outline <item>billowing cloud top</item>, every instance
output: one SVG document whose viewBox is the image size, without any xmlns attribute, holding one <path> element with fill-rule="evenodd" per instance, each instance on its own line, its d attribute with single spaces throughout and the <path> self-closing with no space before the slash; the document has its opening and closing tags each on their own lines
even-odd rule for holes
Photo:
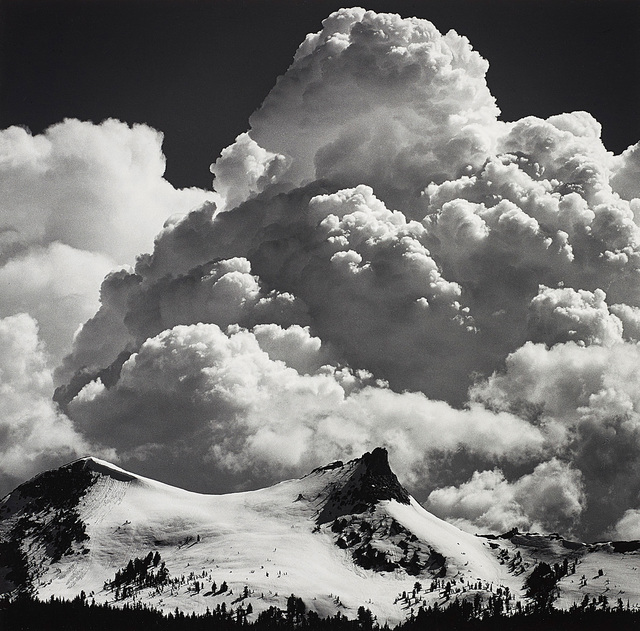
<svg viewBox="0 0 640 631">
<path fill-rule="evenodd" d="M 198 200 L 195 210 L 166 220 L 149 254 L 139 256 L 134 268 L 118 268 L 103 279 L 99 310 L 76 333 L 72 349 L 56 372 L 58 417 L 80 443 L 110 449 L 130 467 L 201 490 L 222 490 L 266 483 L 382 444 L 390 449 L 394 467 L 431 510 L 470 529 L 503 531 L 513 526 L 571 532 L 583 537 L 640 535 L 640 373 L 638 369 L 640 329 L 639 144 L 614 157 L 601 143 L 599 124 L 586 111 L 503 123 L 485 80 L 488 63 L 456 32 L 441 35 L 428 21 L 347 8 L 327 17 L 320 32 L 308 36 L 244 132 L 212 164 L 216 192 Z M 70 228 L 69 246 L 103 254 L 91 235 Z M 171 191 L 161 198 L 177 213 L 186 209 L 177 202 L 205 193 Z M 123 203 L 116 199 L 113 210 L 97 211 L 101 222 L 119 224 Z M 14 147 L 4 163 L 41 166 L 42 157 L 28 160 Z M 141 197 L 155 188 L 163 171 L 157 169 L 140 183 Z M 104 209 L 114 193 L 109 186 L 89 187 Z M 139 158 L 121 172 L 134 183 Z M 47 152 L 39 137 L 28 155 L 40 156 Z M 16 253 L 0 271 L 9 275 Z M 57 240 L 57 217 L 48 232 Z M 26 215 L 22 201 L 15 221 Z M 132 234 L 121 243 L 135 247 Z"/>
<path fill-rule="evenodd" d="M 410 214 L 418 212 L 421 190 L 432 181 L 455 175 L 466 165 L 480 166 L 493 147 L 498 109 L 484 79 L 489 64 L 470 47 L 468 40 L 452 31 L 443 37 L 429 21 L 355 9 L 341 10 L 324 21 L 322 31 L 308 36 L 299 48 L 291 65 L 250 120 L 251 131 L 223 152 L 213 167 L 218 191 L 238 190 L 238 179 L 229 180 L 233 164 L 252 162 L 251 181 L 259 175 L 250 188 L 255 192 L 276 181 L 289 188 L 323 177 L 338 186 L 371 185 L 384 200 Z M 225 208 L 238 201 L 235 194 Z M 259 172 L 254 165 L 259 160 L 263 166 Z"/>
</svg>

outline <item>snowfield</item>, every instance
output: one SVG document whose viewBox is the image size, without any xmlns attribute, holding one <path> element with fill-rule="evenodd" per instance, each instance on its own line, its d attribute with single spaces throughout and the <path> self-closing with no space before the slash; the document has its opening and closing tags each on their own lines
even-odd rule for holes
<svg viewBox="0 0 640 631">
<path fill-rule="evenodd" d="M 616 553 L 604 544 L 593 551 L 579 543 L 567 548 L 559 537 L 517 535 L 509 539 L 472 536 L 430 514 L 402 489 L 387 464 L 385 451 L 376 462 L 364 458 L 320 468 L 300 479 L 286 481 L 266 489 L 223 495 L 204 495 L 183 490 L 133 474 L 93 457 L 70 464 L 80 471 L 86 486 L 71 509 L 64 493 L 55 501 L 40 497 L 33 501 L 34 488 L 46 487 L 37 478 L 8 495 L 0 505 L 0 539 L 5 544 L 0 575 L 0 590 L 7 593 L 16 588 L 15 558 L 12 572 L 8 545 L 18 546 L 27 562 L 28 583 L 40 598 L 59 597 L 72 598 L 82 591 L 96 601 L 120 605 L 138 601 L 166 611 L 202 612 L 219 606 L 252 608 L 252 616 L 273 605 L 286 609 L 286 599 L 293 593 L 322 616 L 339 612 L 354 618 L 360 605 L 368 607 L 381 623 L 396 624 L 421 605 L 437 603 L 444 606 L 454 598 L 488 597 L 508 588 L 512 605 L 524 599 L 523 582 L 538 561 L 562 562 L 566 555 L 577 565 L 576 573 L 561 578 L 558 605 L 565 608 L 585 597 L 607 593 L 611 604 L 619 597 L 636 605 L 640 600 L 639 559 L 638 552 Z M 125 596 L 108 583 L 133 560 L 144 558 L 149 552 L 158 553 L 170 576 L 162 586 L 134 586 Z M 51 542 L 50 532 L 61 514 L 76 515 L 87 537 L 72 541 L 62 553 Z"/>
</svg>

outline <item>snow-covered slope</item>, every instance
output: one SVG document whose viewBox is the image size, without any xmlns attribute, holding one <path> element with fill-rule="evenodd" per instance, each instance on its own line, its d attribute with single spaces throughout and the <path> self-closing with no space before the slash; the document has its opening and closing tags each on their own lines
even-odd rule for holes
<svg viewBox="0 0 640 631">
<path fill-rule="evenodd" d="M 122 603 L 137 600 L 165 610 L 206 611 L 224 603 L 226 608 L 250 607 L 254 615 L 274 604 L 285 609 L 287 596 L 294 594 L 323 616 L 338 611 L 353 618 L 361 604 L 371 609 L 381 623 L 395 623 L 422 604 L 445 603 L 456 597 L 470 598 L 509 593 L 511 605 L 523 597 L 523 581 L 541 555 L 541 546 L 518 537 L 495 539 L 472 536 L 428 513 L 407 493 L 389 467 L 386 450 L 378 449 L 354 461 L 332 463 L 296 480 L 290 480 L 262 490 L 224 495 L 204 495 L 181 490 L 128 472 L 96 458 L 86 458 L 34 478 L 11 493 L 0 504 L 0 592 L 29 588 L 41 598 L 55 596 L 72 597 L 83 591 L 98 602 Z M 585 548 L 563 549 L 544 553 L 562 561 L 562 551 L 581 559 L 586 555 Z M 583 599 L 567 581 L 565 601 Z M 636 553 L 615 554 L 620 569 Z M 632 574 L 631 565 L 621 575 Z"/>
</svg>

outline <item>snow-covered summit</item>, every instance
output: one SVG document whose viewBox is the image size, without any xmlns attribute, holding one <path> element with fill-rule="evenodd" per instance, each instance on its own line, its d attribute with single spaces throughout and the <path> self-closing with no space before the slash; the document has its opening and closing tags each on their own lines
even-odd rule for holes
<svg viewBox="0 0 640 631">
<path fill-rule="evenodd" d="M 100 474 L 110 476 L 117 480 L 128 482 L 141 478 L 107 461 L 91 456 L 87 456 L 75 462 L 82 462 L 85 469 Z"/>
<path fill-rule="evenodd" d="M 293 593 L 321 615 L 341 613 L 354 617 L 360 604 L 369 607 L 381 623 L 399 621 L 420 605 L 438 603 L 443 606 L 455 599 L 508 595 L 511 605 L 524 597 L 523 582 L 539 560 L 556 561 L 577 570 L 560 581 L 561 601 L 568 605 L 590 589 L 624 590 L 627 598 L 640 602 L 640 590 L 632 572 L 637 550 L 620 553 L 606 545 L 593 550 L 583 545 L 549 544 L 550 537 L 479 537 L 470 535 L 428 513 L 404 489 L 393 472 L 385 449 L 376 449 L 353 461 L 331 463 L 304 476 L 255 491 L 221 495 L 193 493 L 130 473 L 104 460 L 88 457 L 39 475 L 20 486 L 0 502 L 0 594 L 26 588 L 43 599 L 53 595 L 71 598 L 83 591 L 97 601 L 119 605 L 136 600 L 165 610 L 204 611 L 225 603 L 226 607 L 250 606 L 255 615 L 272 605 L 285 607 L 287 597 Z M 599 575 L 585 588 L 577 577 L 581 567 L 591 567 L 593 561 L 606 568 L 610 583 Z"/>
</svg>

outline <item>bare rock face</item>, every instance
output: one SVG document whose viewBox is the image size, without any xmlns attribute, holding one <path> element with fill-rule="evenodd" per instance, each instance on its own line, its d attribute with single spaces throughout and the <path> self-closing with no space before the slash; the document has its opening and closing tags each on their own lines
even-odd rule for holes
<svg viewBox="0 0 640 631">
<path fill-rule="evenodd" d="M 376 448 L 370 453 L 365 453 L 361 459 L 365 470 L 362 479 L 361 489 L 362 497 L 366 501 L 395 500 L 406 505 L 410 503 L 410 496 L 406 489 L 402 486 L 389 466 L 388 453 L 385 448 Z"/>
<path fill-rule="evenodd" d="M 409 493 L 402 486 L 389 466 L 387 449 L 381 448 L 375 448 L 371 453 L 367 452 L 360 458 L 343 465 L 339 463 L 333 463 L 329 466 L 335 469 L 340 466 L 344 467 L 346 475 L 339 484 L 335 484 L 329 491 L 325 504 L 318 516 L 317 523 L 322 524 L 332 521 L 343 515 L 362 513 L 373 508 L 381 500 L 395 500 L 404 504 L 409 504 L 410 498 Z"/>
<path fill-rule="evenodd" d="M 339 517 L 333 521 L 330 528 L 335 538 L 335 542 L 338 547 L 349 551 L 355 564 L 367 570 L 390 572 L 400 569 L 413 576 L 426 574 L 432 577 L 441 577 L 445 575 L 447 566 L 446 558 L 432 547 L 420 540 L 409 530 L 378 508 L 370 512 Z"/>
<path fill-rule="evenodd" d="M 407 506 L 410 502 L 409 493 L 400 483 L 389 466 L 387 449 L 377 448 L 359 458 L 348 463 L 336 462 L 314 471 L 318 473 L 342 470 L 342 474 L 332 480 L 326 489 L 326 500 L 317 518 L 317 526 L 329 529 L 338 547 L 349 551 L 354 562 L 364 569 L 387 572 L 402 569 L 412 576 L 426 572 L 432 576 L 443 576 L 446 571 L 446 559 L 440 554 L 419 540 L 411 532 L 385 513 L 378 504 L 384 500 L 394 500 Z"/>
</svg>

